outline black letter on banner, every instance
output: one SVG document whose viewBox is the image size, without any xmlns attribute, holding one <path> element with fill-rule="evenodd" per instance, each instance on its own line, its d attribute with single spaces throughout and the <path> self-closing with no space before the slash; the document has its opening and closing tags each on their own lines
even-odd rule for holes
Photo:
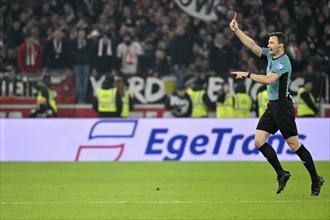
<svg viewBox="0 0 330 220">
<path fill-rule="evenodd" d="M 180 0 L 179 0 L 180 4 L 181 4 L 186 7 L 187 6 L 191 4 L 192 0 L 186 0 L 188 1 Z M 213 1 L 214 0 L 212 0 L 212 1 Z"/>
</svg>

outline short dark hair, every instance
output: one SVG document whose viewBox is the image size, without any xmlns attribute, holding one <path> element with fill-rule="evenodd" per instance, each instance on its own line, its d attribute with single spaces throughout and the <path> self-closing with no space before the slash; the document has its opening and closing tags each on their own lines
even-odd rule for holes
<svg viewBox="0 0 330 220">
<path fill-rule="evenodd" d="M 284 45 L 284 48 L 286 48 L 287 42 L 287 38 L 285 34 L 281 32 L 273 32 L 269 34 L 269 37 L 274 36 L 276 36 L 278 40 L 279 45 L 281 43 L 285 44 Z"/>
</svg>

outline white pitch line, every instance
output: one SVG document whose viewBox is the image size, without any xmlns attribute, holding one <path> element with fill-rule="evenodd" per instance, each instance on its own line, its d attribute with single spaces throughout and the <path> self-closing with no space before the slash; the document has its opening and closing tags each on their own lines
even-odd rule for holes
<svg viewBox="0 0 330 220">
<path fill-rule="evenodd" d="M 243 203 L 330 203 L 330 200 L 313 201 L 311 200 L 307 201 L 297 200 L 282 200 L 266 201 L 247 201 L 249 200 L 245 201 L 243 200 L 238 202 Z"/>
<path fill-rule="evenodd" d="M 175 201 L 18 201 L 0 202 L 0 205 L 51 205 L 74 204 L 209 204 L 232 203 L 329 203 L 330 201 L 330 200 L 313 201 L 311 200 L 306 201 L 300 200 L 285 200 L 263 201 L 252 201 L 247 200 L 239 201 L 222 201 L 218 200 L 214 201 L 192 201 L 186 200 L 188 201 L 182 200 L 183 201 L 177 200 L 173 200 Z"/>
</svg>

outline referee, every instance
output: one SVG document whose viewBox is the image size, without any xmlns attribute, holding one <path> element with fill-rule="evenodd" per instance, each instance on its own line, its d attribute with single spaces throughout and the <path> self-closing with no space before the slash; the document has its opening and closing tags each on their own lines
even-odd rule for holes
<svg viewBox="0 0 330 220">
<path fill-rule="evenodd" d="M 257 82 L 267 85 L 268 97 L 269 102 L 266 111 L 261 117 L 257 126 L 255 136 L 255 144 L 258 149 L 265 157 L 277 173 L 278 188 L 276 193 L 279 194 L 284 188 L 291 175 L 289 171 L 285 171 L 281 165 L 274 149 L 266 142 L 270 134 L 274 134 L 279 130 L 289 146 L 300 158 L 309 172 L 312 181 L 311 190 L 311 196 L 315 196 L 319 195 L 322 186 L 324 182 L 323 178 L 318 175 L 311 155 L 304 145 L 299 142 L 297 129 L 295 121 L 294 111 L 294 107 L 288 91 L 292 69 L 289 58 L 285 53 L 285 49 L 287 38 L 283 33 L 279 32 L 269 33 L 268 48 L 262 48 L 256 44 L 254 40 L 248 36 L 239 28 L 235 17 L 230 24 L 231 29 L 245 46 L 251 50 L 254 54 L 268 62 L 266 74 L 264 75 L 248 72 L 231 72 L 236 75 L 236 79 L 240 79 L 249 78 Z"/>
</svg>

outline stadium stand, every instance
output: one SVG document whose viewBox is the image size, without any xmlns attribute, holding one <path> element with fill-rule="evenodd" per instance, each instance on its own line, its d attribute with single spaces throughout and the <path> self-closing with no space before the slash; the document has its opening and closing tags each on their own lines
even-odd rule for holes
<svg viewBox="0 0 330 220">
<path fill-rule="evenodd" d="M 157 1 L 145 0 L 73 0 L 69 1 L 59 0 L 28 0 L 24 1 L 4 0 L 0 4 L 0 79 L 1 83 L 0 96 L 1 103 L 10 104 L 13 97 L 26 98 L 25 104 L 31 103 L 35 93 L 34 86 L 44 73 L 50 73 L 57 83 L 58 104 L 91 103 L 93 93 L 103 75 L 124 75 L 125 79 L 132 76 L 141 77 L 147 85 L 147 77 L 155 77 L 162 80 L 166 86 L 165 90 L 168 94 L 174 91 L 175 73 L 182 72 L 192 73 L 207 81 L 211 77 L 219 77 L 225 80 L 231 70 L 248 70 L 260 73 L 265 71 L 266 64 L 246 50 L 230 30 L 228 25 L 234 11 L 238 11 L 238 18 L 244 30 L 260 45 L 267 46 L 268 32 L 283 31 L 289 38 L 287 53 L 291 59 L 293 67 L 293 81 L 292 92 L 295 96 L 302 81 L 294 80 L 306 76 L 312 78 L 314 86 L 312 93 L 320 103 L 329 104 L 329 83 L 330 67 L 329 63 L 330 43 L 329 3 L 325 0 L 313 1 L 284 0 L 280 1 L 271 0 L 255 1 L 244 0 L 240 1 L 226 0 L 217 6 L 218 21 L 207 22 L 190 16 L 179 8 L 173 0 L 161 0 Z M 125 54 L 125 60 L 117 57 L 117 49 L 127 35 L 139 48 L 137 71 L 127 77 L 122 71 L 124 62 L 137 62 L 133 58 L 135 54 Z M 83 100 L 77 100 L 74 76 L 74 67 L 78 66 L 82 61 L 89 71 L 89 84 Z M 24 41 L 28 38 L 41 49 L 42 56 L 38 55 L 38 60 L 33 59 L 37 52 Z M 41 68 L 20 68 L 21 64 L 34 65 L 41 58 L 42 71 L 35 72 Z M 81 29 L 86 32 L 86 42 L 78 43 L 78 33 Z M 142 104 L 164 103 L 164 96 L 154 101 L 137 100 Z M 79 52 L 80 45 L 88 46 L 87 58 Z M 110 40 L 111 46 L 102 46 L 101 40 L 104 35 Z M 62 34 L 60 44 L 53 43 L 56 33 Z M 179 46 L 186 52 L 179 55 L 176 50 Z M 52 72 L 55 64 L 61 72 Z M 54 51 L 55 60 L 49 59 Z M 183 36 L 176 32 L 184 30 Z M 249 88 L 253 101 L 255 97 Z M 112 64 L 108 68 L 107 63 Z"/>
</svg>

